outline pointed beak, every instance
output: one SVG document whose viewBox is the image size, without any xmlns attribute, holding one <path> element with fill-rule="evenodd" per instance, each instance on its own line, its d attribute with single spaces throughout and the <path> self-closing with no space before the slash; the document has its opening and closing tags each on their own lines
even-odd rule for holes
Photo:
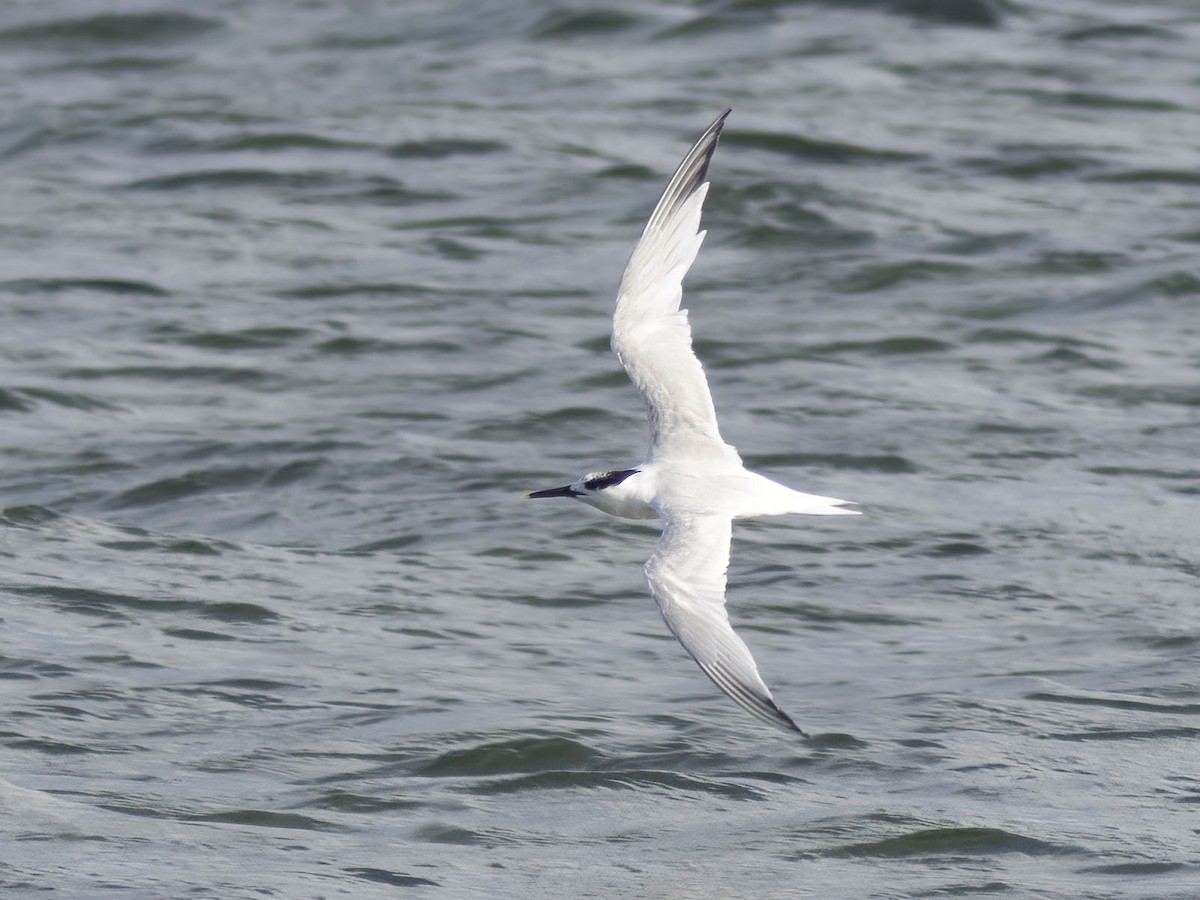
<svg viewBox="0 0 1200 900">
<path fill-rule="evenodd" d="M 570 485 L 558 488 L 535 491 L 525 495 L 525 499 L 534 499 L 560 497 L 571 497 L 580 496 L 579 492 L 574 491 Z"/>
</svg>

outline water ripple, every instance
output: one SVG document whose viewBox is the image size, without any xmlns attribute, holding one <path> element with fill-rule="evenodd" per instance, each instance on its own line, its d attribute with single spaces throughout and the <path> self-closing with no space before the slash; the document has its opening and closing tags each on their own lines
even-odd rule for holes
<svg viewBox="0 0 1200 900">
<path fill-rule="evenodd" d="M 150 12 L 146 13 L 109 13 L 77 18 L 63 18 L 0 29 L 0 44 L 59 50 L 91 49 L 97 45 L 149 44 L 154 45 L 192 40 L 222 27 L 220 19 L 179 12 Z"/>
<path fill-rule="evenodd" d="M 0 682 L 6 714 L 0 817 L 9 892 L 238 897 L 437 892 L 452 896 L 960 896 L 1190 896 L 1195 893 L 1196 585 L 1197 412 L 1195 58 L 1200 26 L 1175 1 L 735 0 L 652 6 L 535 2 L 514 10 L 469 3 L 278 3 L 224 5 L 9 3 L 0 13 L 5 268 L 0 283 Z M 713 689 L 663 625 L 640 573 L 657 535 L 570 504 L 535 510 L 519 493 L 641 458 L 646 420 L 607 343 L 615 283 L 659 188 L 690 137 L 726 104 L 736 108 L 710 172 L 705 245 L 685 284 L 685 304 L 726 435 L 754 465 L 800 488 L 862 501 L 854 521 L 794 517 L 738 524 L 729 576 L 734 608 L 768 683 L 813 737 L 795 742 L 759 729 Z"/>
</svg>

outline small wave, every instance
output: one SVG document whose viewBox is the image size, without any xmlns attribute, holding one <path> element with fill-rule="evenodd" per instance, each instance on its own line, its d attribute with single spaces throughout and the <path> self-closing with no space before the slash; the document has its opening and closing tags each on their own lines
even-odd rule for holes
<svg viewBox="0 0 1200 900">
<path fill-rule="evenodd" d="M 530 30 L 530 37 L 536 40 L 583 38 L 591 36 L 609 36 L 634 29 L 643 23 L 644 19 L 635 14 L 613 9 L 600 9 L 577 11 L 559 10 L 550 11 L 537 21 Z"/>
<path fill-rule="evenodd" d="M 157 297 L 164 297 L 170 295 L 167 290 L 151 283 L 137 280 L 110 278 L 23 278 L 14 280 L 0 281 L 0 291 L 18 294 L 40 294 L 74 290 L 91 291 L 121 295 L 137 295 Z"/>
<path fill-rule="evenodd" d="M 1145 477 L 1172 480 L 1200 480 L 1200 469 L 1178 470 L 1143 467 L 1105 465 L 1088 467 L 1087 471 L 1098 475 L 1121 477 L 1126 476 Z"/>
<path fill-rule="evenodd" d="M 179 135 L 149 143 L 143 148 L 149 153 L 162 153 L 280 152 L 297 150 L 312 151 L 357 151 L 378 149 L 376 145 L 360 141 L 353 141 L 294 131 L 278 132 L 265 131 L 260 133 L 243 134 L 215 139 L 200 139 Z"/>
<path fill-rule="evenodd" d="M 222 350 L 250 350 L 271 349 L 288 346 L 310 335 L 308 329 L 288 327 L 260 327 L 228 332 L 212 332 L 190 333 L 181 335 L 174 341 L 180 344 L 203 349 Z"/>
<path fill-rule="evenodd" d="M 1049 334 L 1014 328 L 983 328 L 973 332 L 965 338 L 969 343 L 1000 344 L 1020 343 L 1051 344 L 1060 346 L 1093 348 L 1111 351 L 1116 349 L 1110 345 L 1059 334 Z"/>
<path fill-rule="evenodd" d="M 281 813 L 268 810 L 250 809 L 242 809 L 230 811 L 201 814 L 185 814 L 176 817 L 185 822 L 231 824 L 278 829 L 291 829 L 307 831 L 338 831 L 342 829 L 332 823 L 311 817 L 292 813 Z"/>
<path fill-rule="evenodd" d="M 416 829 L 414 836 L 417 840 L 429 843 L 463 846 L 483 845 L 487 843 L 482 835 L 476 831 L 453 825 L 436 823 L 424 825 Z"/>
<path fill-rule="evenodd" d="M 419 768 L 419 774 L 442 776 L 480 776 L 536 772 L 568 766 L 581 766 L 594 763 L 603 758 L 598 752 L 575 740 L 560 737 L 544 738 L 531 737 L 483 744 L 467 748 L 448 751 L 437 756 Z"/>
<path fill-rule="evenodd" d="M 205 617 L 231 623 L 248 623 L 271 622 L 280 619 L 280 615 L 272 610 L 259 604 L 243 601 L 217 601 L 200 604 L 196 611 Z"/>
<path fill-rule="evenodd" d="M 1027 273 L 1061 275 L 1106 273 L 1115 270 L 1127 264 L 1127 258 L 1121 254 L 1080 251 L 1048 251 L 1037 254 L 1032 261 L 1022 265 L 1021 270 Z"/>
<path fill-rule="evenodd" d="M 719 12 L 702 15 L 682 24 L 669 27 L 659 36 L 664 37 L 683 37 L 724 32 L 737 27 L 762 27 L 764 17 L 772 17 L 777 9 L 806 3 L 815 6 L 827 5 L 833 8 L 856 8 L 909 18 L 917 21 L 952 26 L 982 28 L 996 28 L 1003 24 L 1003 13 L 1011 8 L 1007 0 L 844 0 L 834 3 L 829 0 L 733 0 L 719 5 Z"/>
<path fill-rule="evenodd" d="M 75 670 L 58 664 L 27 658 L 4 655 L 0 655 L 0 679 L 13 680 L 34 680 L 40 678 L 56 678 L 75 674 Z"/>
<path fill-rule="evenodd" d="M 925 544 L 908 555 L 912 556 L 937 558 L 942 557 L 961 557 L 988 554 L 993 552 L 983 545 L 981 535 L 961 534 L 959 535 L 945 535 L 944 539 L 932 544 Z"/>
<path fill-rule="evenodd" d="M 798 619 L 806 622 L 824 625 L 835 623 L 856 625 L 911 626 L 920 626 L 926 623 L 918 619 L 898 616 L 879 611 L 856 611 L 810 603 L 794 602 L 786 605 L 774 604 L 756 604 L 755 608 L 764 610 L 779 616 Z M 743 622 L 739 627 L 749 630 L 756 630 L 751 624 Z"/>
<path fill-rule="evenodd" d="M 396 297 L 410 298 L 439 293 L 429 286 L 398 282 L 355 282 L 353 283 L 322 283 L 298 286 L 280 291 L 276 295 L 284 298 L 321 300 L 355 296 Z"/>
<path fill-rule="evenodd" d="M 485 140 L 451 139 L 443 138 L 409 142 L 393 145 L 386 150 L 387 155 L 395 158 L 408 159 L 440 159 L 462 155 L 480 155 L 508 151 L 508 146 L 500 142 Z"/>
<path fill-rule="evenodd" d="M 512 439 L 531 440 L 541 437 L 554 437 L 560 441 L 565 433 L 583 438 L 626 422 L 626 418 L 599 408 L 587 407 L 564 407 L 558 409 L 528 413 L 510 418 L 502 422 L 479 424 L 468 431 L 462 436 L 471 440 L 493 440 Z"/>
<path fill-rule="evenodd" d="M 982 174 L 1028 181 L 1047 177 L 1079 177 L 1080 173 L 1098 169 L 1102 164 L 1101 160 L 1072 150 L 1054 149 L 1039 147 L 1018 147 L 1008 149 L 1002 154 L 994 157 L 970 159 L 965 163 Z"/>
<path fill-rule="evenodd" d="M 949 856 L 1006 853 L 1019 853 L 1027 855 L 1069 854 L 1072 850 L 1049 842 L 995 828 L 981 827 L 950 827 L 919 830 L 896 836 L 874 841 L 846 845 L 827 851 L 830 856 L 890 857 Z"/>
<path fill-rule="evenodd" d="M 4 746 L 13 750 L 29 750 L 53 756 L 80 755 L 98 752 L 91 748 L 78 744 L 46 738 L 19 738 L 14 740 L 6 740 Z"/>
<path fill-rule="evenodd" d="M 190 40 L 223 27 L 223 23 L 217 19 L 179 12 L 155 12 L 151 13 L 109 13 L 77 18 L 69 18 L 28 24 L 0 30 L 0 44 L 27 47 L 66 49 L 91 49 L 98 45 L 150 44 L 155 45 Z"/>
<path fill-rule="evenodd" d="M 170 534 L 154 535 L 140 528 L 66 516 L 37 505 L 7 507 L 0 516 L 0 525 L 19 528 L 70 531 L 84 534 L 98 546 L 125 552 L 149 551 L 184 554 L 194 556 L 218 556 L 238 548 L 234 544 L 214 538 L 178 537 Z M 77 468 L 93 471 L 126 471 L 134 467 L 100 460 Z M 74 472 L 77 467 L 68 467 L 63 471 Z"/>
<path fill-rule="evenodd" d="M 516 595 L 506 598 L 511 602 L 521 605 L 538 608 L 557 609 L 580 609 L 597 606 L 603 606 L 611 602 L 611 598 L 603 597 L 589 597 L 581 596 L 581 591 L 575 590 L 570 596 L 550 595 L 542 597 L 531 595 Z"/>
<path fill-rule="evenodd" d="M 346 548 L 341 552 L 350 553 L 372 553 L 390 551 L 413 547 L 421 542 L 422 536 L 418 534 L 403 534 L 355 545 Z"/>
<path fill-rule="evenodd" d="M 130 378 L 154 381 L 193 381 L 233 384 L 263 384 L 272 380 L 272 376 L 261 370 L 243 367 L 201 366 L 119 366 L 108 368 L 98 368 L 86 367 L 67 370 L 61 374 L 66 378 L 88 380 L 110 378 Z"/>
<path fill-rule="evenodd" d="M 1041 353 L 1023 357 L 1018 360 L 1021 364 L 1047 364 L 1052 365 L 1059 369 L 1067 370 L 1087 368 L 1101 370 L 1116 370 L 1125 368 L 1124 364 L 1112 359 L 1106 359 L 1082 352 L 1076 349 L 1065 347 L 1058 347 Z"/>
<path fill-rule="evenodd" d="M 777 132 L 737 130 L 725 134 L 722 139 L 728 144 L 775 152 L 813 161 L 846 165 L 915 162 L 925 158 L 920 154 L 871 148 L 842 142 L 821 140 L 788 133 Z"/>
<path fill-rule="evenodd" d="M 1085 874 L 1095 874 L 1121 876 L 1139 876 L 1165 874 L 1194 866 L 1194 863 L 1185 863 L 1165 861 L 1146 861 L 1143 862 L 1116 863 L 1082 868 L 1076 871 Z"/>
<path fill-rule="evenodd" d="M 404 873 L 400 873 L 382 869 L 366 867 L 368 868 L 351 868 L 341 869 L 344 873 L 368 882 L 398 887 L 436 887 L 441 886 L 439 882 L 429 879 Z"/>
<path fill-rule="evenodd" d="M 68 392 L 39 388 L 28 387 L 7 389 L 0 388 L 0 411 L 33 412 L 40 404 L 47 404 L 67 409 L 89 412 L 100 410 L 110 411 L 120 409 L 119 406 L 82 393 Z"/>
<path fill-rule="evenodd" d="M 1145 184 L 1160 184 L 1192 187 L 1200 185 L 1200 172 L 1193 170 L 1155 169 L 1132 169 L 1123 171 L 1092 176 L 1092 180 L 1103 182 Z"/>
<path fill-rule="evenodd" d="M 834 750 L 855 750 L 864 749 L 870 746 L 868 742 L 853 735 L 841 732 L 812 733 L 807 741 L 807 745 L 815 751 Z"/>
<path fill-rule="evenodd" d="M 102 74 L 111 74 L 155 72 L 172 68 L 180 65 L 186 60 L 171 56 L 142 56 L 118 55 L 91 59 L 81 58 L 48 67 L 47 71 L 56 72 L 90 72 Z"/>
<path fill-rule="evenodd" d="M 1200 728 L 1180 726 L 1144 729 L 1097 729 L 1084 731 L 1051 733 L 1044 736 L 1051 739 L 1072 742 L 1144 740 L 1180 739 L 1193 740 L 1200 735 Z"/>
<path fill-rule="evenodd" d="M 972 267 L 963 264 L 919 259 L 889 263 L 865 265 L 841 280 L 838 286 L 840 290 L 850 293 L 868 293 L 892 288 L 903 284 L 934 281 L 943 283 L 951 279 L 963 279 L 974 271 Z"/>
<path fill-rule="evenodd" d="M 322 170 L 285 171 L 260 168 L 230 168 L 192 170 L 138 179 L 124 184 L 127 190 L 172 192 L 179 191 L 244 190 L 252 188 L 294 192 L 291 201 L 301 203 L 369 202 L 398 206 L 455 199 L 454 195 L 443 191 L 424 191 L 409 189 L 396 179 L 382 175 L 359 175 Z"/>
<path fill-rule="evenodd" d="M 661 179 L 661 173 L 642 165 L 634 164 L 616 164 L 601 170 L 594 175 L 598 178 L 637 181 L 657 184 Z"/>
<path fill-rule="evenodd" d="M 870 243 L 875 237 L 868 231 L 847 227 L 803 205 L 804 200 L 781 201 L 745 209 L 744 214 L 730 224 L 731 232 L 730 243 L 752 248 L 757 252 L 776 246 L 794 249 L 798 241 L 811 248 L 833 249 L 855 247 Z"/>
<path fill-rule="evenodd" d="M 294 686 L 266 680 L 244 679 L 230 679 L 189 685 L 162 687 L 164 693 L 188 698 L 203 697 L 253 709 L 272 709 L 295 708 L 293 704 L 289 704 L 279 696 L 280 688 L 290 688 Z M 264 685 L 268 690 L 260 689 Z"/>
<path fill-rule="evenodd" d="M 190 613 L 224 622 L 241 623 L 273 621 L 280 617 L 277 613 L 261 605 L 245 602 L 203 601 L 124 594 L 95 588 L 57 585 L 9 585 L 7 590 L 20 596 L 48 600 L 66 611 L 110 618 L 127 619 L 126 611 L 177 613 Z"/>
<path fill-rule="evenodd" d="M 0 516 L 0 524 L 10 527 L 29 528 L 36 528 L 61 521 L 64 517 L 52 510 L 38 505 L 21 505 L 4 508 Z"/>
<path fill-rule="evenodd" d="M 1119 406 L 1133 407 L 1151 404 L 1191 407 L 1200 406 L 1200 386 L 1192 383 L 1184 384 L 1146 384 L 1140 385 L 1121 382 L 1104 385 L 1087 386 L 1078 389 L 1076 393 L 1082 397 L 1110 401 Z"/>
<path fill-rule="evenodd" d="M 400 798 L 384 798 L 340 790 L 328 790 L 315 799 L 303 801 L 305 806 L 340 812 L 355 813 L 380 813 L 401 812 L 424 807 L 426 803 L 422 801 Z"/>
<path fill-rule="evenodd" d="M 173 502 L 185 497 L 203 493 L 240 488 L 258 483 L 263 477 L 259 467 L 218 467 L 193 470 L 182 475 L 165 478 L 127 489 L 109 500 L 106 505 L 112 509 L 125 509 Z"/>
<path fill-rule="evenodd" d="M 162 633 L 167 636 L 177 638 L 182 640 L 226 642 L 237 640 L 232 635 L 192 628 L 163 628 Z"/>
<path fill-rule="evenodd" d="M 1096 92 L 1072 91 L 1059 92 L 1044 90 L 1026 89 L 1012 92 L 1022 94 L 1042 103 L 1105 110 L 1109 109 L 1150 112 L 1182 112 L 1189 111 L 1187 107 L 1168 101 L 1145 98 L 1128 97 Z"/>
<path fill-rule="evenodd" d="M 869 341 L 845 341 L 823 344 L 811 345 L 805 348 L 807 353 L 819 355 L 833 355 L 845 353 L 864 353 L 877 356 L 934 353 L 939 353 L 953 349 L 953 345 L 936 339 L 918 335 L 907 335 L 883 338 Z"/>
<path fill-rule="evenodd" d="M 242 189 L 255 186 L 298 188 L 322 187 L 341 180 L 331 173 L 322 171 L 279 171 L 267 169 L 228 169 L 194 170 L 144 178 L 127 183 L 125 187 L 131 190 L 171 191 L 197 189 L 209 190 L 224 189 Z"/>
<path fill-rule="evenodd" d="M 988 28 L 999 27 L 1003 22 L 1003 13 L 1013 8 L 1007 0 L 857 0 L 858 5 L 879 6 L 892 13 L 907 16 L 917 20 L 952 25 Z"/>
<path fill-rule="evenodd" d="M 1184 715 L 1200 715 L 1200 703 L 1175 703 L 1134 697 L 1089 693 L 1069 693 L 1058 691 L 1041 691 L 1027 694 L 1026 699 L 1043 702 L 1088 706 L 1097 706 L 1112 709 Z"/>
<path fill-rule="evenodd" d="M 25 413 L 32 412 L 36 405 L 27 399 L 21 396 L 21 392 L 0 388 L 0 412 L 16 412 Z"/>
<path fill-rule="evenodd" d="M 1062 32 L 1058 36 L 1060 40 L 1068 42 L 1081 42 L 1103 40 L 1133 40 L 1147 38 L 1157 40 L 1179 40 L 1181 36 L 1173 31 L 1154 25 L 1126 23 L 1108 23 L 1100 25 L 1091 25 Z"/>
<path fill-rule="evenodd" d="M 576 789 L 590 792 L 599 789 L 643 791 L 659 791 L 673 797 L 687 794 L 713 796 L 740 801 L 755 801 L 768 799 L 764 792 L 735 782 L 718 780 L 666 771 L 641 770 L 584 771 L 566 770 L 541 772 L 513 778 L 489 780 L 463 788 L 471 793 L 490 796 L 539 790 L 567 790 Z"/>
</svg>

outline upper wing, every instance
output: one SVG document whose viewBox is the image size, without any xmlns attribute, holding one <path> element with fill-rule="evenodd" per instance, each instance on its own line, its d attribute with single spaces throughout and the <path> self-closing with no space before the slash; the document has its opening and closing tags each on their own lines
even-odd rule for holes
<svg viewBox="0 0 1200 900">
<path fill-rule="evenodd" d="M 682 279 L 695 260 L 705 233 L 699 230 L 701 208 L 709 186 L 704 179 L 729 109 L 716 119 L 683 160 L 656 206 L 628 263 L 619 288 L 611 347 L 648 404 L 651 433 L 651 457 L 685 454 L 689 457 L 723 455 L 739 461 L 735 450 L 722 441 L 706 376 L 692 349 L 691 332 L 686 310 L 681 310 Z"/>
<path fill-rule="evenodd" d="M 776 705 L 769 690 L 761 678 L 749 649 L 731 627 L 725 607 L 726 572 L 728 567 L 732 526 L 731 519 L 718 516 L 687 516 L 666 519 L 662 538 L 645 568 L 648 583 L 667 625 L 714 683 L 751 714 L 786 730 L 802 733 L 789 716 Z"/>
</svg>

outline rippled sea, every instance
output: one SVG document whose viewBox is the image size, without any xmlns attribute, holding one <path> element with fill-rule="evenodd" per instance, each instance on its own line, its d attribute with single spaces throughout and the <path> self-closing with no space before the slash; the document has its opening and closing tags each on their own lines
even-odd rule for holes
<svg viewBox="0 0 1200 900">
<path fill-rule="evenodd" d="M 137 0 L 15 0 L 0 8 L 0 828 L 4 897 L 898 897 L 1193 898 L 1200 889 L 1200 265 L 1200 12 L 1192 0 L 947 0 L 584 2 Z M 693 140 L 724 106 L 735 108 L 711 170 L 706 243 L 685 290 L 725 433 L 751 466 L 800 489 L 859 501 L 863 517 L 748 521 L 735 531 L 729 609 L 779 701 L 813 737 L 801 742 L 759 724 L 718 693 L 666 631 L 641 579 L 656 532 L 570 503 L 523 504 L 520 493 L 641 460 L 646 430 L 639 400 L 606 348 L 616 281 L 658 191 Z"/>
</svg>

